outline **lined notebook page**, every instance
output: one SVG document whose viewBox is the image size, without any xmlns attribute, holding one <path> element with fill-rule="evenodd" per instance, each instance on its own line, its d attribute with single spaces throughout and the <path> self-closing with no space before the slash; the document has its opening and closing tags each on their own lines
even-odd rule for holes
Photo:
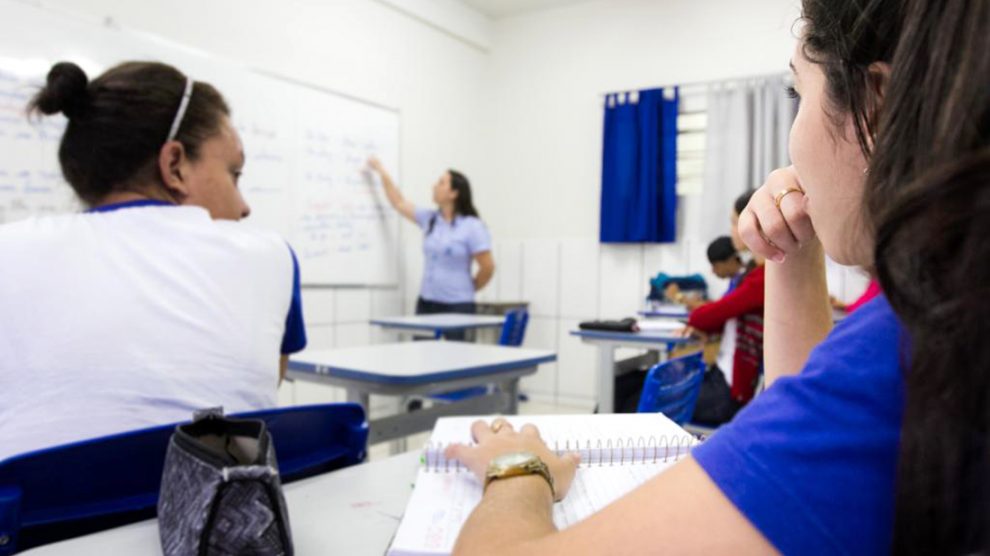
<svg viewBox="0 0 990 556">
<path fill-rule="evenodd" d="M 632 461 L 657 463 L 686 454 L 695 441 L 687 432 L 660 413 L 639 414 L 517 416 L 503 417 L 517 430 L 527 423 L 537 426 L 543 439 L 551 449 L 559 453 L 578 452 L 581 456 L 583 466 L 613 465 Z M 480 418 L 490 423 L 494 417 L 452 417 L 439 419 L 425 451 L 427 467 L 444 469 L 457 463 L 445 461 L 442 450 L 448 445 L 457 443 L 472 444 L 470 425 Z"/>
<path fill-rule="evenodd" d="M 471 473 L 461 468 L 447 465 L 441 460 L 430 461 L 427 453 L 425 466 L 418 474 L 414 490 L 399 528 L 389 550 L 389 556 L 448 555 L 452 550 L 460 529 L 482 497 L 482 485 Z M 676 458 L 672 456 L 662 460 L 606 460 L 583 465 L 579 468 L 567 498 L 554 506 L 554 521 L 559 529 L 569 527 L 593 514 L 675 463 Z M 518 429 L 525 423 L 535 424 L 549 445 L 575 443 L 575 439 L 597 441 L 603 439 L 623 439 L 627 437 L 649 437 L 690 438 L 685 431 L 659 413 L 604 415 L 554 416 L 511 416 L 506 418 Z M 471 443 L 469 427 L 478 417 L 456 417 L 439 419 L 429 445 L 439 448 L 453 442 Z"/>
</svg>

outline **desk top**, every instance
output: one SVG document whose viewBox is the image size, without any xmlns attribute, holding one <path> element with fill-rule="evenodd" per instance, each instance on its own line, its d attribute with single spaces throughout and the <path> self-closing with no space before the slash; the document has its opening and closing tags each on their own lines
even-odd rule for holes
<svg viewBox="0 0 990 556">
<path fill-rule="evenodd" d="M 592 330 L 576 330 L 569 333 L 573 336 L 592 341 L 644 344 L 680 344 L 695 343 L 699 340 L 695 338 L 673 334 L 667 331 L 614 332 L 610 331 Z"/>
<path fill-rule="evenodd" d="M 639 311 L 638 315 L 649 318 L 688 318 L 690 312 L 685 306 L 681 305 L 662 305 L 655 309 L 642 311 Z"/>
<path fill-rule="evenodd" d="M 419 464 L 419 451 L 412 451 L 382 460 L 354 466 L 292 483 L 284 486 L 295 550 L 299 555 L 324 554 L 384 554 L 398 525 L 412 491 L 412 487 Z M 147 520 L 141 522 L 41 547 L 25 552 L 32 556 L 91 556 L 143 554 L 161 554 L 157 520 Z"/>
<path fill-rule="evenodd" d="M 396 384 L 417 384 L 491 374 L 530 367 L 557 360 L 553 351 L 449 341 L 423 341 L 385 344 L 330 350 L 305 350 L 290 357 L 289 371 L 314 373 L 360 381 Z"/>
<path fill-rule="evenodd" d="M 438 314 L 387 317 L 372 319 L 370 323 L 381 327 L 413 330 L 446 331 L 463 330 L 479 328 L 492 328 L 501 327 L 505 320 L 505 316 L 444 313 Z"/>
</svg>

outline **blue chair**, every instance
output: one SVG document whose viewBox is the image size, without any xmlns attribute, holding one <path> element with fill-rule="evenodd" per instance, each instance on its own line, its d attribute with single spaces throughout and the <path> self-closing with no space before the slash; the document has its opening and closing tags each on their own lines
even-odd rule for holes
<svg viewBox="0 0 990 556">
<path fill-rule="evenodd" d="M 501 331 L 499 345 L 517 347 L 522 346 L 529 318 L 527 309 L 514 309 L 506 312 L 505 316 L 506 318 Z"/>
<path fill-rule="evenodd" d="M 522 345 L 529 318 L 528 310 L 523 309 L 514 309 L 506 312 L 498 344 L 504 346 L 518 347 Z M 486 386 L 477 386 L 469 388 L 438 394 L 430 395 L 431 399 L 444 402 L 452 402 L 487 394 L 488 390 Z"/>
<path fill-rule="evenodd" d="M 679 425 L 685 424 L 691 417 L 698 399 L 705 368 L 701 353 L 696 353 L 663 362 L 653 366 L 649 371 L 645 380 L 637 411 L 641 413 L 652 412 L 660 412 Z"/>
<path fill-rule="evenodd" d="M 39 450 L 0 461 L 0 556 L 4 556 L 32 547 L 154 517 L 167 445 L 176 423 Z M 283 483 L 289 482 L 355 464 L 365 460 L 368 428 L 363 409 L 358 404 L 326 404 L 273 409 L 237 414 L 231 417 L 261 419 L 265 421 L 272 437 Z"/>
</svg>

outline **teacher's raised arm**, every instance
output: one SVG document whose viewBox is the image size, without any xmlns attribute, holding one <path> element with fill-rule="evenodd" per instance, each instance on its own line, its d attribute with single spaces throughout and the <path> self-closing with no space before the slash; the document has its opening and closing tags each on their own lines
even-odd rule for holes
<svg viewBox="0 0 990 556">
<path fill-rule="evenodd" d="M 444 171 L 432 188 L 432 196 L 435 207 L 417 207 L 402 196 L 388 172 L 376 157 L 368 160 L 368 167 L 380 177 L 390 204 L 402 215 L 419 226 L 424 233 L 424 272 L 416 314 L 455 313 L 476 313 L 474 294 L 490 282 L 495 270 L 491 237 L 473 203 L 470 183 L 464 175 L 455 170 Z M 464 339 L 464 332 L 447 332 L 446 339 Z M 477 263 L 478 271 L 472 276 L 472 263 Z"/>
</svg>

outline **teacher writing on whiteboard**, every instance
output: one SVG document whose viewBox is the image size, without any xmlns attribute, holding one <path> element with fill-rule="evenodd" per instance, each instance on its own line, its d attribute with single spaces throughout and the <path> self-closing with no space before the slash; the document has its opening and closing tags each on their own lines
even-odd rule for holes
<svg viewBox="0 0 990 556">
<path fill-rule="evenodd" d="M 418 225 L 424 231 L 424 273 L 415 314 L 452 313 L 476 313 L 474 294 L 485 286 L 493 277 L 495 266 L 491 250 L 491 237 L 473 205 L 469 180 L 458 171 L 448 170 L 443 173 L 433 187 L 433 199 L 437 208 L 417 207 L 403 197 L 389 174 L 379 160 L 373 157 L 368 162 L 369 168 L 381 178 L 389 202 L 402 216 Z M 447 339 L 463 340 L 464 332 L 451 332 L 446 334 Z M 479 263 L 477 273 L 472 276 L 472 261 Z"/>
</svg>

